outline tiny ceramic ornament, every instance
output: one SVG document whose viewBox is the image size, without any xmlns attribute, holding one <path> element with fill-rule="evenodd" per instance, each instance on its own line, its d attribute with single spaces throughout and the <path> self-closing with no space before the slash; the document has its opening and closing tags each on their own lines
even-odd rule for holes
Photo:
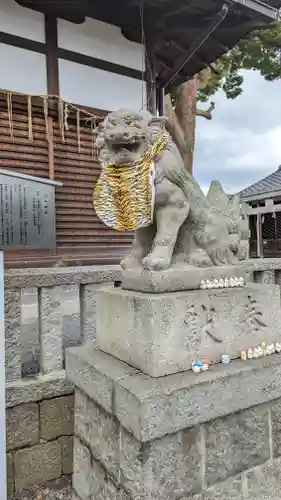
<svg viewBox="0 0 281 500">
<path fill-rule="evenodd" d="M 247 357 L 248 359 L 252 359 L 253 357 L 253 351 L 250 347 L 247 352 Z"/>
<path fill-rule="evenodd" d="M 239 280 L 239 286 L 243 287 L 245 284 L 244 278 L 242 277 L 240 277 Z"/>
<path fill-rule="evenodd" d="M 266 346 L 265 342 L 262 342 L 260 346 L 262 350 L 262 355 L 265 356 L 266 354 Z"/>
<path fill-rule="evenodd" d="M 215 279 L 214 282 L 214 288 L 219 288 L 219 280 Z"/>
<path fill-rule="evenodd" d="M 234 278 L 230 278 L 229 283 L 230 283 L 230 287 L 235 287 L 235 279 Z"/>
<path fill-rule="evenodd" d="M 219 288 L 224 288 L 225 287 L 225 283 L 224 279 L 220 279 L 219 282 Z"/>
<path fill-rule="evenodd" d="M 229 364 L 231 360 L 230 356 L 227 354 L 222 354 L 220 358 L 221 358 L 222 365 L 223 364 Z"/>
<path fill-rule="evenodd" d="M 247 355 L 246 351 L 242 350 L 240 355 L 241 359 L 241 360 L 246 361 L 247 359 Z"/>
<path fill-rule="evenodd" d="M 203 371 L 207 371 L 209 367 L 208 363 L 206 362 L 202 362 L 198 360 L 192 363 L 192 370 L 196 373 L 202 372 Z"/>
<path fill-rule="evenodd" d="M 275 350 L 278 354 L 279 353 L 281 352 L 281 343 L 280 342 L 276 342 L 275 346 Z"/>
<path fill-rule="evenodd" d="M 230 282 L 228 278 L 225 278 L 224 283 L 224 287 L 228 288 L 230 286 Z"/>
<path fill-rule="evenodd" d="M 262 355 L 262 350 L 260 346 L 256 347 L 253 350 L 253 358 L 256 359 L 260 358 L 263 354 Z"/>
<path fill-rule="evenodd" d="M 266 346 L 266 354 L 269 355 L 273 354 L 275 352 L 275 348 L 274 344 L 270 344 Z"/>
<path fill-rule="evenodd" d="M 205 280 L 201 280 L 200 284 L 200 288 L 202 289 L 206 289 L 207 288 Z"/>
</svg>

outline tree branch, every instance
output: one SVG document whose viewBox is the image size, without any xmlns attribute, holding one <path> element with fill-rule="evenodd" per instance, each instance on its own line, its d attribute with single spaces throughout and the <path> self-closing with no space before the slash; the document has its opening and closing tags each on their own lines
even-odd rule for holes
<svg viewBox="0 0 281 500">
<path fill-rule="evenodd" d="M 208 109 L 207 110 L 203 110 L 196 108 L 196 116 L 200 116 L 205 118 L 209 120 L 212 120 L 212 112 L 214 111 L 215 107 L 215 103 L 213 102 L 212 101 Z"/>
</svg>

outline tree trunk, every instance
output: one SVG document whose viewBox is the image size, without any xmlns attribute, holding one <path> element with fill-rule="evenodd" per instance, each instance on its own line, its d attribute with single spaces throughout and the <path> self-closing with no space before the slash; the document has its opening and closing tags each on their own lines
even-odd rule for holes
<svg viewBox="0 0 281 500">
<path fill-rule="evenodd" d="M 197 92 L 199 85 L 199 78 L 195 75 L 192 79 L 182 84 L 177 91 L 177 100 L 175 108 L 173 106 L 171 96 L 169 93 L 165 97 L 165 113 L 168 118 L 166 125 L 167 129 L 171 135 L 181 154 L 184 162 L 185 167 L 192 175 L 193 169 L 193 161 L 195 142 L 196 120 L 196 116 L 200 116 L 210 120 L 212 119 L 212 112 L 215 108 L 213 101 L 207 110 L 201 110 L 197 108 Z"/>
<path fill-rule="evenodd" d="M 175 113 L 179 120 L 183 133 L 186 146 L 186 151 L 183 156 L 185 167 L 192 174 L 193 164 L 193 159 L 195 143 L 196 112 L 197 93 L 198 85 L 198 79 L 196 75 L 195 77 L 181 85 L 175 110 Z"/>
</svg>

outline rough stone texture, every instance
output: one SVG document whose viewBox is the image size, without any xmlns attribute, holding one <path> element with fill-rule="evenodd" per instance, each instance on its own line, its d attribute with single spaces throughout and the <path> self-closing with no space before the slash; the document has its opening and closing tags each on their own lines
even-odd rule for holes
<svg viewBox="0 0 281 500">
<path fill-rule="evenodd" d="M 225 479 L 230 476 L 234 476 L 241 471 L 265 462 L 270 456 L 269 437 L 268 414 L 268 409 L 264 404 L 251 409 L 233 414 L 220 419 L 217 419 L 205 425 L 206 453 L 206 480 L 208 486 Z"/>
<path fill-rule="evenodd" d="M 15 487 L 16 491 L 20 491 L 29 486 L 46 482 L 47 481 L 55 479 L 61 476 L 62 470 L 62 459 L 61 446 L 58 440 L 47 443 L 38 445 L 21 450 L 16 451 L 14 457 L 15 479 Z"/>
<path fill-rule="evenodd" d="M 98 284 L 112 282 L 116 280 L 120 280 L 121 270 L 119 266 L 115 265 L 105 266 L 84 266 L 40 268 L 9 269 L 5 271 L 5 288 L 9 289 L 20 288 L 35 288 L 69 285 Z"/>
<path fill-rule="evenodd" d="M 279 399 L 277 400 L 272 402 L 271 409 L 271 417 L 272 433 L 272 437 L 273 457 L 277 457 L 281 455 L 281 400 Z"/>
<path fill-rule="evenodd" d="M 41 367 L 41 372 L 46 373 L 62 369 L 63 356 L 63 352 L 62 337 L 63 339 L 62 326 L 61 301 L 60 287 L 42 288 L 39 289 L 38 301 L 39 299 L 39 327 L 40 331 Z"/>
<path fill-rule="evenodd" d="M 94 339 L 96 335 L 96 296 L 98 291 L 102 288 L 109 286 L 111 287 L 113 285 L 110 283 L 104 283 L 99 285 L 95 284 L 81 285 L 80 290 L 80 306 L 81 332 L 83 343 L 85 343 Z"/>
<path fill-rule="evenodd" d="M 157 379 L 152 378 L 137 371 L 125 364 L 97 350 L 94 345 L 67 349 L 67 375 L 78 388 L 84 392 L 106 410 L 116 415 L 121 424 L 139 440 L 144 442 L 204 422 L 263 403 L 268 402 L 281 397 L 281 372 L 280 355 L 276 354 L 247 363 L 237 360 L 228 365 L 215 365 L 207 372 L 198 375 L 190 371 Z"/>
<path fill-rule="evenodd" d="M 19 289 L 7 290 L 5 287 L 5 358 L 6 382 L 11 382 L 21 378 L 21 354 L 22 348 L 20 334 L 21 308 L 21 290 Z"/>
<path fill-rule="evenodd" d="M 216 279 L 238 277 L 245 277 L 245 266 L 213 267 L 198 268 L 185 265 L 174 265 L 167 270 L 160 272 L 158 271 L 122 270 L 122 288 L 126 290 L 136 290 L 140 292 L 151 293 L 158 293 L 180 291 L 193 290 L 200 289 L 201 280 L 212 280 Z"/>
<path fill-rule="evenodd" d="M 246 288 L 215 290 L 198 290 L 194 291 L 152 295 L 118 289 L 108 289 L 100 291 L 97 298 L 97 342 L 101 350 L 110 354 L 154 377 L 158 377 L 190 369 L 192 362 L 197 359 L 207 359 L 218 362 L 223 351 L 234 357 L 240 357 L 241 350 L 253 347 L 265 340 L 269 343 L 280 338 L 279 325 L 281 321 L 280 290 L 278 286 L 248 284 Z"/>
<path fill-rule="evenodd" d="M 107 469 L 109 472 L 117 477 L 119 466 L 120 444 L 120 425 L 116 419 L 109 413 L 105 411 L 91 400 L 82 392 L 78 390 L 75 393 L 75 434 L 80 437 L 83 441 L 88 443 L 92 453 Z"/>
<path fill-rule="evenodd" d="M 90 452 L 86 446 L 76 437 L 74 439 L 74 456 L 75 458 L 74 463 L 73 486 L 74 490 L 82 500 L 92 500 L 93 498 L 96 500 L 103 500 L 104 498 L 103 494 L 105 481 L 105 472 L 99 464 L 91 458 Z"/>
<path fill-rule="evenodd" d="M 38 375 L 35 379 L 22 379 L 6 384 L 6 407 L 13 407 L 24 403 L 43 400 L 44 399 L 56 397 L 71 393 L 73 392 L 73 386 L 66 378 L 65 370 L 42 375 Z"/>
<path fill-rule="evenodd" d="M 281 496 L 281 459 L 274 459 L 276 460 L 271 460 L 267 463 L 255 468 L 251 471 L 247 471 L 245 474 L 246 477 L 248 494 L 245 498 L 248 500 L 255 500 L 259 499 L 264 500 L 280 500 Z"/>
<path fill-rule="evenodd" d="M 95 393 L 95 398 L 96 402 L 109 412 L 112 410 L 112 393 L 115 380 L 121 380 L 125 377 L 135 373 L 139 373 L 139 371 L 99 351 L 96 347 L 95 343 L 92 342 L 81 347 L 83 348 L 78 351 L 74 348 L 67 349 L 66 354 L 66 368 L 69 381 L 73 379 L 78 387 L 87 394 L 91 396 Z M 81 354 L 81 362 L 79 360 Z"/>
<path fill-rule="evenodd" d="M 234 478 L 230 478 L 225 481 L 215 485 L 209 488 L 203 492 L 202 496 L 202 500 L 242 500 L 242 494 L 243 490 L 241 476 Z M 193 498 L 192 496 L 192 500 L 196 500 Z"/>
<path fill-rule="evenodd" d="M 32 445 L 39 441 L 39 409 L 37 403 L 30 403 L 22 405 L 7 409 L 6 416 L 6 426 L 7 448 L 8 451 L 14 449 L 21 448 L 28 445 Z"/>
<path fill-rule="evenodd" d="M 40 403 L 40 434 L 42 439 L 51 440 L 59 436 L 68 435 L 72 435 L 74 427 L 74 420 L 73 416 L 74 412 L 74 400 L 73 395 L 69 395 L 49 400 L 45 400 Z"/>
<path fill-rule="evenodd" d="M 10 495 L 14 493 L 14 461 L 13 454 L 11 453 L 7 453 L 6 458 L 7 456 L 7 494 Z"/>
<path fill-rule="evenodd" d="M 202 454 L 201 445 L 201 432 L 199 427 L 166 436 L 159 440 L 154 440 L 148 443 L 142 445 L 131 435 L 125 431 L 121 437 L 120 455 L 121 485 L 129 494 L 133 498 L 150 498 L 157 500 L 164 498 L 171 500 L 177 500 L 185 495 L 198 492 L 201 488 L 201 458 Z"/>
<path fill-rule="evenodd" d="M 62 473 L 65 474 L 72 474 L 73 470 L 73 436 L 64 436 L 59 439 L 62 449 Z"/>
</svg>

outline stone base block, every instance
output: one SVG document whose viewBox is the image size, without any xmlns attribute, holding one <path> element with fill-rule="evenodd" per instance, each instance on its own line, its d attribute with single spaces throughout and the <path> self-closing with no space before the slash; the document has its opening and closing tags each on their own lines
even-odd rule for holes
<svg viewBox="0 0 281 500">
<path fill-rule="evenodd" d="M 122 288 L 127 290 L 138 291 L 149 293 L 159 293 L 179 291 L 195 290 L 200 289 L 201 281 L 209 280 L 210 281 L 243 277 L 246 278 L 247 264 L 242 264 L 239 266 L 228 266 L 199 268 L 185 264 L 176 264 L 164 271 L 151 271 L 135 269 L 131 270 L 122 270 L 121 278 L 122 280 Z"/>
<path fill-rule="evenodd" d="M 281 339 L 280 325 L 281 321 L 280 290 L 278 285 L 259 285 L 251 283 L 244 288 L 201 290 L 160 294 L 149 294 L 118 289 L 108 289 L 100 291 L 97 298 L 97 342 L 101 350 L 129 364 L 154 377 L 158 377 L 191 369 L 192 362 L 197 359 L 207 359 L 215 363 L 220 361 L 220 354 L 227 353 L 233 358 L 239 357 L 241 350 L 257 346 L 263 341 L 270 343 Z"/>
<path fill-rule="evenodd" d="M 246 363 L 235 361 L 228 366 L 216 365 L 210 371 L 196 375 L 191 371 L 158 379 L 152 378 L 97 350 L 91 345 L 68 350 L 66 359 L 68 376 L 75 385 L 75 422 L 73 486 L 79 500 L 250 500 L 280 500 L 281 481 L 280 472 L 281 440 L 277 437 L 280 431 L 281 387 L 281 355 L 276 355 Z"/>
</svg>

